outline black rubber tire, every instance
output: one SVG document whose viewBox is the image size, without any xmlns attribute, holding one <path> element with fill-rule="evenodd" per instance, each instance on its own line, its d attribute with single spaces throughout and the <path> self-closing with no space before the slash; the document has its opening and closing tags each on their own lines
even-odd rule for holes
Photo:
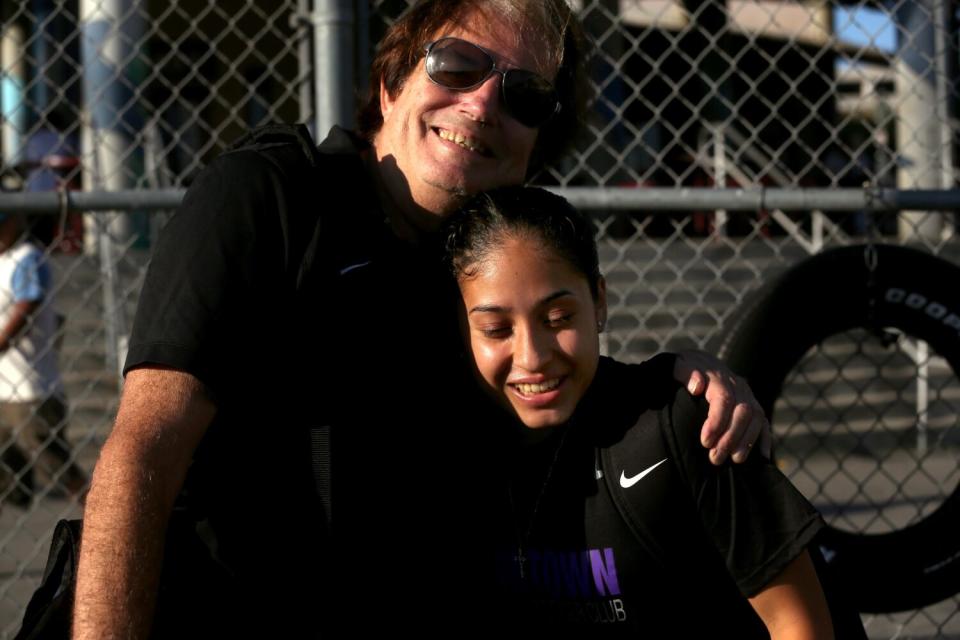
<svg viewBox="0 0 960 640">
<path fill-rule="evenodd" d="M 770 418 L 785 379 L 808 350 L 830 336 L 855 328 L 895 328 L 928 342 L 932 351 L 946 359 L 956 376 L 960 369 L 960 267 L 924 252 L 900 246 L 876 245 L 876 270 L 868 271 L 864 245 L 829 250 L 803 261 L 760 290 L 722 342 L 718 351 L 735 372 L 745 377 Z M 825 556 L 861 612 L 889 612 L 913 609 L 936 603 L 960 591 L 960 489 L 955 489 L 933 513 L 909 527 L 884 534 L 856 534 L 829 527 L 822 539 Z"/>
</svg>

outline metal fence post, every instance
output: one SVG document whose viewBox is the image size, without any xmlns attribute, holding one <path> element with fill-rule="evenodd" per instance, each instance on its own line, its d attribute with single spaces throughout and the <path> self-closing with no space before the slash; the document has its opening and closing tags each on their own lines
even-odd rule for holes
<svg viewBox="0 0 960 640">
<path fill-rule="evenodd" d="M 311 38 L 310 21 L 310 0 L 297 0 L 297 9 L 291 20 L 291 25 L 294 27 L 298 43 L 297 50 L 298 70 L 297 68 L 299 116 L 301 122 L 308 123 L 308 127 L 315 128 L 315 111 L 313 103 L 314 90 L 313 85 L 315 78 L 312 72 Z M 313 130 L 313 136 L 317 138 L 317 132 Z"/>
<path fill-rule="evenodd" d="M 313 17 L 314 35 L 314 64 L 316 137 L 322 139 L 333 125 L 350 126 L 354 118 L 354 99 L 353 92 L 355 73 L 354 69 L 355 15 L 353 0 L 316 0 Z"/>
<path fill-rule="evenodd" d="M 23 135 L 26 130 L 26 118 L 27 110 L 24 98 L 25 65 L 21 52 L 24 47 L 24 30 L 16 24 L 7 24 L 0 35 L 2 46 L 0 50 L 0 92 L 0 116 L 2 116 L 2 133 L 0 139 L 4 164 L 12 166 L 19 162 L 22 150 Z"/>
<path fill-rule="evenodd" d="M 953 144 L 954 136 L 951 127 L 952 110 L 951 105 L 950 80 L 956 68 L 951 62 L 949 51 L 951 47 L 947 43 L 952 23 L 948 0 L 934 0 L 934 33 L 936 86 L 937 104 L 940 111 L 938 115 L 940 147 L 940 187 L 944 189 L 953 188 L 955 180 L 953 157 Z"/>
<path fill-rule="evenodd" d="M 934 27 L 933 0 L 901 3 L 894 14 L 898 28 L 898 48 L 895 64 L 898 86 L 903 87 L 897 109 L 897 124 L 898 156 L 897 185 L 902 188 L 936 188 L 940 186 L 940 126 L 937 119 L 940 111 L 937 102 L 934 50 Z M 900 214 L 899 230 L 901 239 L 917 239 L 934 240 L 939 238 L 942 228 L 942 216 L 918 211 L 906 212 Z"/>
<path fill-rule="evenodd" d="M 134 106 L 137 100 L 125 79 L 125 68 L 135 54 L 133 44 L 139 41 L 135 34 L 136 22 L 131 19 L 132 12 L 129 0 L 81 0 L 80 8 L 82 43 L 84 106 L 83 156 L 94 159 L 92 169 L 84 173 L 85 190 L 100 189 L 115 191 L 132 186 L 127 170 L 135 145 L 132 132 L 138 131 Z M 107 367 L 117 371 L 122 365 L 118 345 L 126 341 L 126 324 L 116 260 L 117 244 L 125 244 L 134 235 L 129 215 L 105 213 L 95 219 L 95 245 L 86 239 L 86 246 L 99 254 L 101 273 L 103 277 L 103 295 Z"/>
<path fill-rule="evenodd" d="M 930 356 L 928 342 L 918 339 L 915 359 L 917 370 L 917 398 L 916 402 L 917 424 L 917 434 L 916 453 L 919 459 L 926 456 L 928 451 L 928 428 L 930 408 Z"/>
<path fill-rule="evenodd" d="M 727 188 L 726 144 L 723 124 L 718 122 L 708 124 L 711 130 L 713 153 L 714 185 L 717 189 Z M 725 236 L 727 223 L 727 211 L 720 209 L 715 212 L 715 220 L 713 233 L 718 236 Z"/>
</svg>

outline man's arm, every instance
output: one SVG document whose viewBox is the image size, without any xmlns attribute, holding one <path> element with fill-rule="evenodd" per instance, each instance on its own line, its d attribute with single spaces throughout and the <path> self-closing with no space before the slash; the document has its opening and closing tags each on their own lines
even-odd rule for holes
<svg viewBox="0 0 960 640">
<path fill-rule="evenodd" d="M 145 638 L 149 636 L 161 568 L 166 527 L 176 496 L 182 485 L 194 451 L 215 413 L 215 406 L 205 394 L 202 384 L 190 374 L 168 369 L 145 367 L 128 372 L 114 429 L 104 446 L 95 469 L 85 511 L 73 622 L 74 639 Z"/>
<path fill-rule="evenodd" d="M 772 640 L 831 640 L 834 636 L 829 609 L 812 562 L 807 551 L 803 552 L 757 594 L 749 599 L 752 606 L 763 621 L 769 632 Z"/>
<path fill-rule="evenodd" d="M 0 328 L 0 353 L 10 348 L 17 337 L 26 329 L 31 317 L 38 309 L 42 300 L 24 301 L 14 302 L 8 321 L 4 327 Z"/>
<path fill-rule="evenodd" d="M 6 324 L 0 328 L 0 352 L 8 350 L 19 336 L 27 330 L 32 317 L 39 309 L 44 300 L 50 284 L 50 267 L 39 251 L 31 247 L 18 261 L 12 276 L 13 302 Z"/>
<path fill-rule="evenodd" d="M 704 395 L 708 403 L 708 414 L 701 431 L 701 444 L 710 450 L 710 461 L 717 465 L 721 464 L 730 456 L 734 463 L 740 463 L 747 459 L 754 444 L 758 443 L 761 453 L 767 457 L 771 456 L 772 433 L 769 423 L 760 405 L 746 381 L 732 372 L 722 361 L 706 353 L 697 351 L 685 351 L 677 354 L 674 369 L 674 378 L 693 395 Z"/>
</svg>

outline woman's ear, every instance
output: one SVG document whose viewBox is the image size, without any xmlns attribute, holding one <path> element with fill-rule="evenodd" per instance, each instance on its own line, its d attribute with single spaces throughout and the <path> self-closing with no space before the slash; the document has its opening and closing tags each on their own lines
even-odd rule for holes
<svg viewBox="0 0 960 640">
<path fill-rule="evenodd" d="M 604 330 L 607 319 L 607 309 L 606 286 L 605 277 L 599 276 L 597 283 L 597 296 L 595 306 L 596 320 L 599 333 Z"/>
</svg>

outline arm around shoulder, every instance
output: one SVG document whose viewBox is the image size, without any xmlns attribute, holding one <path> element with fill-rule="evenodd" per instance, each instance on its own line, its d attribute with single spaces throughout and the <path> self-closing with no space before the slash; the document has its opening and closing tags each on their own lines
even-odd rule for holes
<svg viewBox="0 0 960 640">
<path fill-rule="evenodd" d="M 735 374 L 721 361 L 712 355 L 698 351 L 685 351 L 677 354 L 673 374 L 675 379 L 693 395 L 704 395 L 709 405 L 708 415 L 702 426 L 701 443 L 710 450 L 710 460 L 719 466 L 729 458 L 740 464 L 747 459 L 754 444 L 758 443 L 763 456 L 769 457 L 771 452 L 772 432 L 762 408 L 746 381 Z"/>
<path fill-rule="evenodd" d="M 79 564 L 73 626 L 74 638 L 148 637 L 161 567 L 166 526 L 177 494 L 182 485 L 194 451 L 214 416 L 215 406 L 205 393 L 202 383 L 190 374 L 170 369 L 143 367 L 128 372 L 114 429 L 104 446 L 96 466 L 86 506 Z"/>
<path fill-rule="evenodd" d="M 763 621 L 769 632 L 772 640 L 831 640 L 834 635 L 829 609 L 809 553 L 805 550 L 778 575 L 755 595 L 749 599 L 752 606 Z"/>
</svg>

